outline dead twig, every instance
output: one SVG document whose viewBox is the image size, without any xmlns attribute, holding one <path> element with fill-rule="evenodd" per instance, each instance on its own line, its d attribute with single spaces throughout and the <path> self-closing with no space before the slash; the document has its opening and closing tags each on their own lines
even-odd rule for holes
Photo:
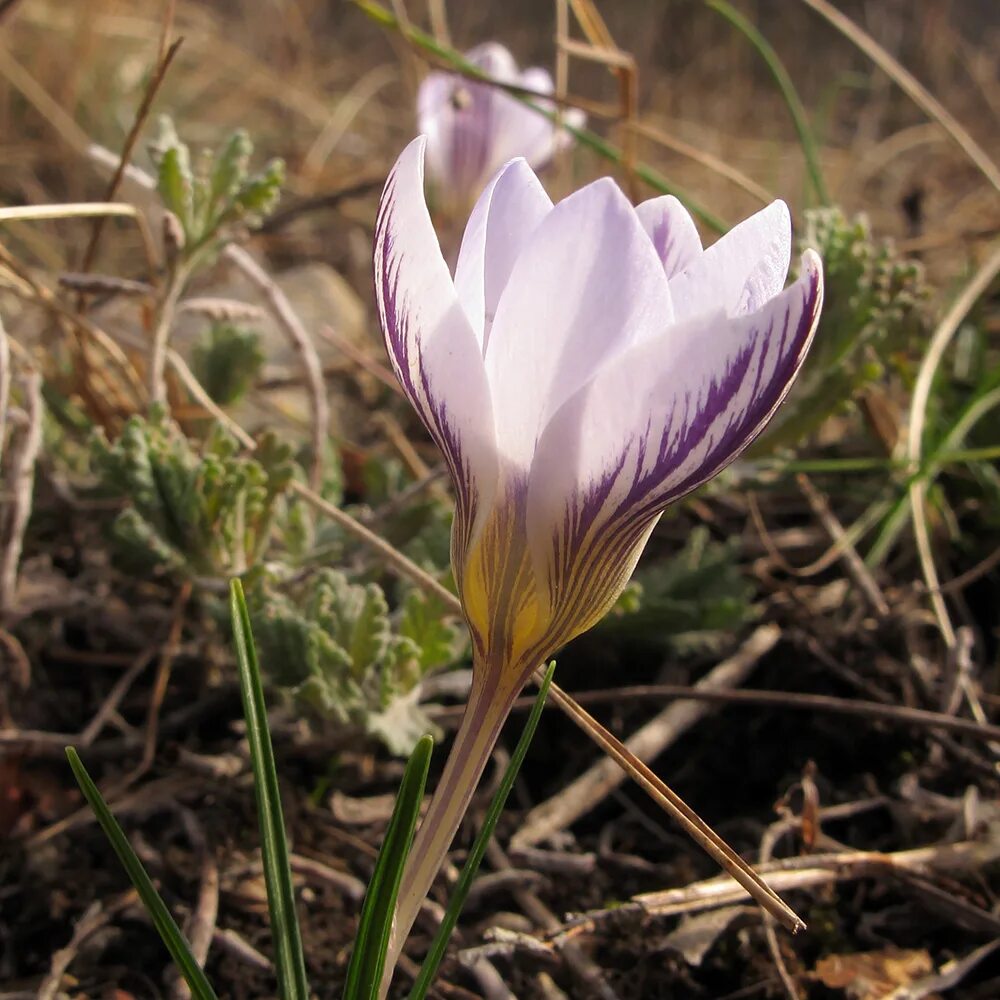
<svg viewBox="0 0 1000 1000">
<path fill-rule="evenodd" d="M 840 546 L 840 559 L 847 573 L 865 596 L 877 615 L 883 618 L 889 616 L 890 610 L 886 599 L 867 566 L 849 540 L 847 532 L 831 509 L 825 497 L 819 492 L 806 475 L 798 473 L 796 480 L 815 515 L 829 535 L 832 543 L 836 546 Z"/>
<path fill-rule="evenodd" d="M 197 903 L 185 926 L 185 936 L 189 944 L 192 955 L 200 967 L 204 968 L 210 947 L 214 939 L 219 905 L 219 871 L 201 826 L 193 812 L 179 805 L 178 812 L 187 837 L 200 857 L 200 885 Z M 175 971 L 172 993 L 175 1000 L 187 1000 L 191 995 L 189 987 Z"/>
<path fill-rule="evenodd" d="M 39 987 L 36 996 L 36 1000 L 55 1000 L 59 994 L 63 977 L 87 940 L 107 926 L 113 917 L 122 910 L 138 901 L 138 897 L 134 890 L 130 890 L 105 906 L 99 900 L 91 903 L 75 924 L 69 943 L 52 955 L 49 971 Z"/>
<path fill-rule="evenodd" d="M 156 67 L 146 87 L 144 95 L 123 145 L 118 165 L 109 183 L 103 201 L 112 202 L 117 194 L 119 185 L 130 160 L 136 142 L 147 119 L 153 103 L 174 57 L 182 44 L 183 39 L 177 39 L 165 51 L 158 55 Z M 105 224 L 105 217 L 99 217 L 95 221 L 91 236 L 84 254 L 80 270 L 85 274 L 90 271 Z M 78 308 L 82 308 L 82 301 L 78 301 Z"/>
<path fill-rule="evenodd" d="M 310 401 L 312 421 L 312 462 L 310 468 L 310 485 L 317 490 L 322 482 L 323 456 L 330 415 L 322 367 L 316 347 L 285 294 L 247 250 L 231 243 L 223 253 L 224 257 L 249 279 L 262 296 L 279 327 L 287 337 L 301 360 Z"/>
<path fill-rule="evenodd" d="M 18 570 L 25 532 L 32 508 L 33 489 L 35 466 L 42 442 L 42 378 L 39 372 L 31 370 L 21 378 L 25 396 L 25 424 L 12 436 L 13 440 L 9 449 L 7 497 L 0 525 L 0 616 L 10 612 L 14 604 Z"/>
<path fill-rule="evenodd" d="M 513 848 L 533 846 L 555 833 L 567 827 L 596 806 L 625 780 L 625 775 L 611 759 L 603 759 L 551 798 L 532 809 L 511 841 Z M 706 714 L 707 710 L 699 704 L 669 706 L 634 734 L 625 744 L 629 751 L 640 759 L 651 761 Z M 780 630 L 773 625 L 759 627 L 733 656 L 719 664 L 694 687 L 699 691 L 715 691 L 737 686 L 747 679 L 759 661 L 778 641 Z"/>
<path fill-rule="evenodd" d="M 574 942 L 568 941 L 561 945 L 560 952 L 567 965 L 573 973 L 594 995 L 602 1000 L 618 1000 L 617 995 L 606 981 L 600 968 Z M 560 922 L 536 895 L 526 887 L 512 889 L 512 895 L 525 914 L 546 932 L 552 932 L 560 926 Z M 507 856 L 493 837 L 487 848 L 487 856 L 496 870 L 503 871 L 511 867 Z"/>
</svg>

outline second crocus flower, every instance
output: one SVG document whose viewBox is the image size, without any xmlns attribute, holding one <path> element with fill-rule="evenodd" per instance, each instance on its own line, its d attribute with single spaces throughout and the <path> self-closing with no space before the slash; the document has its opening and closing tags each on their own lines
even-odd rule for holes
<svg viewBox="0 0 1000 1000">
<path fill-rule="evenodd" d="M 432 72 L 422 81 L 417 96 L 418 128 L 427 138 L 426 167 L 437 198 L 450 211 L 467 211 L 496 171 L 509 160 L 521 156 L 536 170 L 549 162 L 557 151 L 571 142 L 571 135 L 500 88 L 445 72 Z M 553 80 L 546 70 L 536 67 L 520 71 L 510 52 L 500 44 L 492 42 L 474 47 L 464 57 L 487 76 L 503 83 L 516 85 L 541 95 L 553 94 Z M 563 119 L 572 126 L 581 127 L 586 117 L 577 109 L 567 109 Z M 552 111 L 555 104 L 542 98 L 532 98 L 540 106 Z"/>
</svg>

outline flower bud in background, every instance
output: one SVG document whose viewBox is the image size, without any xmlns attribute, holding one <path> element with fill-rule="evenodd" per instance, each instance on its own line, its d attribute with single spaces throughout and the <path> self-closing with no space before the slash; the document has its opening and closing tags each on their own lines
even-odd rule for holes
<svg viewBox="0 0 1000 1000">
<path fill-rule="evenodd" d="M 705 251 L 688 211 L 673 197 L 657 197 L 634 207 L 611 179 L 596 180 L 554 206 L 525 160 L 510 161 L 488 182 L 469 218 L 453 276 L 444 259 L 425 203 L 423 165 L 433 141 L 420 137 L 405 149 L 387 180 L 378 215 L 374 253 L 376 294 L 388 353 L 400 383 L 448 462 L 457 493 L 451 560 L 474 647 L 474 680 L 467 711 L 404 874 L 390 956 L 393 962 L 445 854 L 514 699 L 534 669 L 570 639 L 594 625 L 618 599 L 662 510 L 721 471 L 763 430 L 800 370 L 819 318 L 823 288 L 820 259 L 806 250 L 797 280 L 785 289 L 791 254 L 791 222 L 786 204 L 777 201 L 739 225 Z"/>
<path fill-rule="evenodd" d="M 467 211 L 496 171 L 511 158 L 522 157 L 535 169 L 543 166 L 572 141 L 571 135 L 500 88 L 445 72 L 432 72 L 421 83 L 417 98 L 419 131 L 427 136 L 426 167 L 437 197 L 449 209 Z M 520 72 L 510 52 L 498 43 L 484 43 L 465 54 L 465 58 L 493 80 L 517 85 L 540 94 L 552 94 L 554 81 L 546 70 L 536 67 Z M 577 109 L 566 109 L 563 118 L 570 126 L 581 127 L 586 117 Z M 556 108 L 552 102 L 536 97 L 533 102 L 549 111 Z"/>
</svg>

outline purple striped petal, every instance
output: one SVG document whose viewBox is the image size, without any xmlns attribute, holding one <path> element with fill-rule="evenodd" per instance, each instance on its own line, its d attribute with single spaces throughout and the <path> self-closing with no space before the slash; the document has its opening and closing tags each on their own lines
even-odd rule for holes
<svg viewBox="0 0 1000 1000">
<path fill-rule="evenodd" d="M 667 195 L 648 200 L 636 206 L 636 213 L 653 242 L 654 247 L 663 264 L 666 276 L 671 279 L 685 268 L 695 263 L 703 253 L 702 243 L 696 227 L 690 215 L 677 198 Z"/>
<path fill-rule="evenodd" d="M 729 316 L 745 315 L 756 311 L 781 291 L 788 273 L 791 251 L 791 222 L 787 207 L 783 201 L 776 201 L 769 206 L 737 225 L 681 272 L 672 278 L 670 283 L 677 319 L 681 321 L 721 309 Z"/>
<path fill-rule="evenodd" d="M 424 137 L 419 138 L 407 145 L 386 182 L 377 216 L 374 251 L 375 290 L 382 327 L 390 360 L 402 388 L 446 458 L 456 486 L 456 523 L 453 542 L 457 574 L 477 518 L 490 507 L 498 474 L 492 406 L 480 346 L 461 305 L 426 208 L 423 191 Z"/>
<path fill-rule="evenodd" d="M 619 351 L 641 339 L 665 331 L 672 319 L 670 296 L 662 266 L 631 205 L 613 182 L 603 178 L 558 203 L 539 225 L 518 257 L 499 302 L 486 356 L 486 367 L 494 402 L 499 451 L 513 467 L 527 472 L 539 434 L 558 407 Z"/>
<path fill-rule="evenodd" d="M 541 221 L 552 210 L 552 203 L 534 174 L 524 160 L 514 160 L 506 165 L 493 179 L 478 200 L 466 227 L 456 267 L 455 284 L 469 320 L 485 352 L 499 300 L 518 256 Z"/>
<path fill-rule="evenodd" d="M 819 257 L 807 250 L 799 279 L 755 314 L 728 319 L 720 312 L 674 327 L 663 337 L 641 343 L 619 356 L 563 406 L 540 437 L 530 473 L 526 523 L 537 574 L 548 591 L 555 635 L 561 643 L 596 622 L 618 595 L 658 515 L 668 505 L 721 471 L 760 433 L 788 391 L 802 363 L 818 321 L 822 297 L 822 275 Z"/>
</svg>

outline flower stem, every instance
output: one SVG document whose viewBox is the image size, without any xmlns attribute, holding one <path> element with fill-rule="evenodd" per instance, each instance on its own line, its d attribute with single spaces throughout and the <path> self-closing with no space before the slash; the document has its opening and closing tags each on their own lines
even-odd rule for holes
<svg viewBox="0 0 1000 1000">
<path fill-rule="evenodd" d="M 419 828 L 403 872 L 380 996 L 386 997 L 393 970 L 411 928 L 452 842 L 520 687 L 504 683 L 505 679 L 497 670 L 478 669 L 463 718 L 429 807 Z"/>
</svg>

